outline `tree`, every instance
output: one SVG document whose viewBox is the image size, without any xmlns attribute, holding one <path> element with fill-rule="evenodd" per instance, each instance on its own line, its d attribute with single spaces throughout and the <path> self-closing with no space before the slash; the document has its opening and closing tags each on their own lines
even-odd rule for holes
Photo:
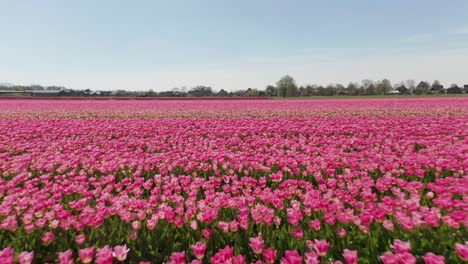
<svg viewBox="0 0 468 264">
<path fill-rule="evenodd" d="M 294 96 L 296 93 L 297 87 L 295 81 L 291 76 L 287 75 L 283 77 L 277 82 L 277 86 L 279 94 L 279 95 L 283 97 L 290 96 Z"/>
<path fill-rule="evenodd" d="M 372 82 L 365 90 L 365 94 L 368 95 L 375 95 L 377 94 L 377 90 L 374 84 Z"/>
<path fill-rule="evenodd" d="M 347 87 L 346 89 L 349 96 L 350 95 L 357 95 L 358 93 L 358 85 L 354 83 L 350 82 Z"/>
<path fill-rule="evenodd" d="M 413 91 L 415 88 L 415 80 L 409 79 L 410 80 L 406 80 L 405 83 L 406 88 L 410 89 L 409 90 L 409 93 L 413 93 Z"/>
<path fill-rule="evenodd" d="M 391 82 L 387 79 L 382 79 L 384 80 L 379 81 L 376 87 L 377 93 L 377 94 L 382 95 L 383 95 L 391 90 L 392 88 Z"/>
<path fill-rule="evenodd" d="M 201 85 L 191 88 L 189 92 L 188 93 L 189 95 L 199 97 L 206 96 L 210 96 L 213 94 L 212 89 L 212 88 L 208 86 L 204 86 Z"/>
<path fill-rule="evenodd" d="M 265 88 L 265 92 L 267 96 L 277 96 L 278 94 L 278 90 L 275 86 L 271 85 L 269 85 Z"/>
<path fill-rule="evenodd" d="M 347 95 L 348 93 L 347 89 L 346 88 L 346 87 L 341 84 L 337 83 L 339 84 L 336 84 L 336 95 Z"/>
<path fill-rule="evenodd" d="M 368 79 L 365 79 L 361 81 L 363 85 L 364 90 L 367 90 L 374 82 L 372 80 Z"/>
</svg>

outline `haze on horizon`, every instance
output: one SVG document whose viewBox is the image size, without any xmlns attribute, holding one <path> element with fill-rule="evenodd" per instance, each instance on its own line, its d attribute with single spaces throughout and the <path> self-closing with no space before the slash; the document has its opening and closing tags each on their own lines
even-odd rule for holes
<svg viewBox="0 0 468 264">
<path fill-rule="evenodd" d="M 320 84 L 356 82 L 365 79 L 389 79 L 394 83 L 409 79 L 432 81 L 438 79 L 447 87 L 452 83 L 468 84 L 468 0 L 414 0 L 377 1 L 373 0 L 339 1 L 298 1 L 261 0 L 217 1 L 213 0 L 187 1 L 57 1 L 12 1 L 0 0 L 0 83 L 58 85 L 76 89 L 111 90 L 168 90 L 174 87 L 208 85 L 215 89 L 236 90 L 250 87 L 262 89 L 287 74 L 293 76 L 299 85 L 315 83 Z"/>
</svg>

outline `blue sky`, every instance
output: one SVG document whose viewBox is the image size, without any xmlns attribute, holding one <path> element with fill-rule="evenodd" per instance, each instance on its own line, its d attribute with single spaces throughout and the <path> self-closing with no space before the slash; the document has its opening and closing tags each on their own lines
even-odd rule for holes
<svg viewBox="0 0 468 264">
<path fill-rule="evenodd" d="M 388 78 L 393 82 L 409 79 L 428 80 L 440 79 L 446 86 L 456 82 L 460 84 L 468 83 L 468 1 L 464 0 L 352 0 L 305 1 L 251 0 L 224 1 L 220 0 L 166 1 L 12 1 L 0 0 L 0 82 L 24 84 L 62 85 L 78 89 L 94 89 L 163 90 L 184 86 L 190 87 L 201 84 L 232 90 L 253 87 L 262 89 L 269 84 L 273 84 L 283 75 L 290 74 L 301 84 L 315 83 L 322 84 Z"/>
</svg>

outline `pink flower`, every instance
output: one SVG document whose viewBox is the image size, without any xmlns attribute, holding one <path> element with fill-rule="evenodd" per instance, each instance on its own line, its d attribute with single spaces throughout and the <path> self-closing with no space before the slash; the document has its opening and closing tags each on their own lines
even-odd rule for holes
<svg viewBox="0 0 468 264">
<path fill-rule="evenodd" d="M 301 264 L 302 262 L 302 258 L 296 250 L 286 250 L 285 253 L 284 257 L 282 258 L 280 263 L 283 264 Z"/>
<path fill-rule="evenodd" d="M 226 246 L 225 248 L 221 249 L 210 259 L 212 264 L 222 264 L 230 262 L 232 262 L 234 256 L 232 247 Z"/>
<path fill-rule="evenodd" d="M 202 232 L 203 237 L 208 240 L 210 239 L 213 233 L 214 232 L 210 229 L 203 229 Z"/>
<path fill-rule="evenodd" d="M 134 230 L 129 233 L 129 238 L 133 241 L 137 239 L 138 235 L 137 231 Z"/>
<path fill-rule="evenodd" d="M 59 263 L 62 264 L 73 264 L 72 255 L 72 251 L 70 250 L 68 250 L 64 252 L 60 252 L 58 255 Z"/>
<path fill-rule="evenodd" d="M 262 255 L 265 262 L 269 264 L 275 263 L 277 252 L 278 251 L 272 248 L 268 248 L 264 250 L 263 251 Z"/>
<path fill-rule="evenodd" d="M 358 262 L 358 252 L 356 250 L 352 250 L 344 249 L 343 256 L 347 264 L 357 264 Z"/>
<path fill-rule="evenodd" d="M 318 254 L 320 256 L 325 256 L 330 246 L 330 243 L 325 240 L 318 240 L 314 239 L 314 243 L 313 245 L 314 249 Z"/>
<path fill-rule="evenodd" d="M 173 252 L 170 257 L 171 263 L 176 264 L 185 264 L 186 260 L 186 256 L 184 251 L 180 251 L 182 252 Z"/>
<path fill-rule="evenodd" d="M 132 226 L 133 230 L 139 230 L 141 227 L 141 222 L 136 220 L 132 222 Z"/>
<path fill-rule="evenodd" d="M 43 242 L 47 244 L 52 242 L 54 239 L 55 238 L 53 233 L 49 231 L 50 232 L 47 232 L 43 235 L 42 240 Z"/>
<path fill-rule="evenodd" d="M 320 230 L 321 224 L 320 220 L 316 219 L 315 219 L 311 221 L 310 220 L 309 226 L 313 229 L 317 231 Z"/>
<path fill-rule="evenodd" d="M 5 229 L 11 231 L 15 231 L 18 227 L 18 223 L 15 216 L 9 216 L 3 220 L 0 225 L 0 228 Z"/>
<path fill-rule="evenodd" d="M 80 245 L 84 244 L 86 240 L 86 236 L 83 234 L 78 235 L 75 239 L 75 242 Z"/>
<path fill-rule="evenodd" d="M 411 247 L 410 242 L 400 241 L 402 240 L 397 239 L 395 241 L 394 239 L 393 246 L 392 244 L 391 248 L 395 249 L 395 252 L 398 253 L 410 252 L 411 251 Z"/>
<path fill-rule="evenodd" d="M 34 252 L 29 252 L 23 251 L 23 252 L 19 254 L 18 259 L 20 264 L 31 264 L 34 258 Z M 0 256 L 0 259 L 4 259 L 2 258 Z"/>
<path fill-rule="evenodd" d="M 126 245 L 122 246 L 115 246 L 113 251 L 112 256 L 116 258 L 118 261 L 123 262 L 127 257 L 127 253 L 128 253 L 130 249 L 128 249 Z"/>
<path fill-rule="evenodd" d="M 14 249 L 9 247 L 7 247 L 0 251 L 0 260 L 2 260 L 2 264 L 13 264 L 14 262 Z"/>
<path fill-rule="evenodd" d="M 391 231 L 393 231 L 394 227 L 394 225 L 392 221 L 387 219 L 388 220 L 384 220 L 383 223 L 383 227 L 388 230 Z"/>
<path fill-rule="evenodd" d="M 399 259 L 400 263 L 411 264 L 416 264 L 417 262 L 417 261 L 416 257 L 411 254 L 412 253 L 406 252 L 402 252 L 404 253 L 397 253 L 396 255 Z"/>
<path fill-rule="evenodd" d="M 198 224 L 197 220 L 194 220 L 190 222 L 190 226 L 193 230 L 197 230 L 198 228 Z"/>
<path fill-rule="evenodd" d="M 445 264 L 445 257 L 443 256 L 437 255 L 431 252 L 429 252 L 422 256 L 422 258 L 426 264 Z"/>
<path fill-rule="evenodd" d="M 313 252 L 309 252 L 305 253 L 305 263 L 308 264 L 320 264 L 320 257 L 317 253 L 312 251 Z"/>
<path fill-rule="evenodd" d="M 261 254 L 263 249 L 264 243 L 264 241 L 260 233 L 256 238 L 253 237 L 249 238 L 249 245 L 252 249 L 255 254 Z"/>
<path fill-rule="evenodd" d="M 399 257 L 390 252 L 387 252 L 382 256 L 380 258 L 384 264 L 399 264 Z"/>
<path fill-rule="evenodd" d="M 464 261 L 468 261 L 468 244 L 462 244 L 456 243 L 455 245 L 455 249 L 458 256 L 458 257 Z"/>
<path fill-rule="evenodd" d="M 431 199 L 433 199 L 435 195 L 434 196 L 434 192 L 431 191 L 426 193 L 426 198 L 430 200 Z"/>
<path fill-rule="evenodd" d="M 299 238 L 299 239 L 303 238 L 304 234 L 303 229 L 299 227 L 295 229 L 292 234 L 295 238 Z"/>
<path fill-rule="evenodd" d="M 84 248 L 79 250 L 78 255 L 82 263 L 86 264 L 91 262 L 93 260 L 94 252 L 94 248 L 92 247 L 88 247 L 90 248 Z"/>
<path fill-rule="evenodd" d="M 113 253 L 112 248 L 108 247 L 110 246 L 106 246 L 102 248 L 98 248 L 96 251 L 96 264 L 112 264 L 113 260 Z"/>
<path fill-rule="evenodd" d="M 343 228 L 338 228 L 337 231 L 338 236 L 341 238 L 342 238 L 346 237 L 347 233 L 347 231 Z"/>
<path fill-rule="evenodd" d="M 196 258 L 200 260 L 203 259 L 204 256 L 206 252 L 207 247 L 205 243 L 199 241 L 199 242 L 192 246 L 192 250 Z"/>
</svg>

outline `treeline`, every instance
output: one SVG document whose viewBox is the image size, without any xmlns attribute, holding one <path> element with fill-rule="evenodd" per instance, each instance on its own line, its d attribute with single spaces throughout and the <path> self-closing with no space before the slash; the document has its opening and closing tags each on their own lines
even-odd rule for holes
<svg viewBox="0 0 468 264">
<path fill-rule="evenodd" d="M 403 81 L 394 85 L 387 79 L 375 81 L 367 79 L 363 80 L 359 83 L 352 82 L 346 85 L 338 84 L 330 84 L 326 86 L 311 84 L 313 85 L 297 86 L 295 81 L 291 76 L 286 75 L 277 82 L 276 86 L 268 85 L 265 89 L 265 94 L 268 96 L 293 97 L 310 96 L 354 96 L 377 95 L 387 95 L 394 94 L 409 95 L 413 94 L 417 95 L 428 94 L 453 94 L 468 93 L 468 84 L 460 88 L 457 84 L 453 84 L 446 88 L 438 81 L 436 80 L 431 84 L 425 81 L 422 81 L 417 84 L 414 80 Z"/>
<path fill-rule="evenodd" d="M 223 89 L 216 91 L 211 87 L 200 85 L 187 89 L 186 87 L 176 88 L 167 91 L 157 92 L 153 90 L 145 91 L 128 91 L 124 90 L 102 91 L 93 91 L 89 89 L 81 90 L 68 89 L 61 86 L 45 86 L 35 85 L 25 86 L 4 84 L 0 84 L 0 95 L 46 96 L 81 97 L 162 97 L 272 97 L 296 97 L 319 96 L 350 96 L 395 95 L 401 95 L 446 94 L 455 94 L 468 93 L 468 85 L 460 86 L 453 84 L 446 88 L 437 80 L 431 83 L 422 81 L 417 84 L 413 79 L 392 84 L 390 80 L 386 79 L 376 81 L 365 79 L 358 83 L 352 82 L 346 85 L 346 86 L 338 83 L 325 86 L 313 84 L 308 85 L 298 86 L 292 76 L 286 75 L 279 80 L 275 85 L 269 85 L 262 89 L 251 88 L 232 91 L 227 91 Z"/>
</svg>

